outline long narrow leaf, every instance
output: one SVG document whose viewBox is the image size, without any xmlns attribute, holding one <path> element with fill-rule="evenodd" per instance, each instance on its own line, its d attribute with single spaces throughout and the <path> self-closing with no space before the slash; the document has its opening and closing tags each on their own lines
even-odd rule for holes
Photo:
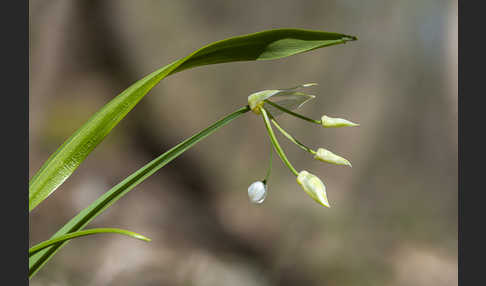
<svg viewBox="0 0 486 286">
<path fill-rule="evenodd" d="M 342 34 L 295 29 L 276 29 L 227 39 L 210 44 L 198 50 L 184 58 L 178 60 L 150 74 L 136 82 L 109 102 L 97 112 L 56 150 L 31 179 L 29 185 L 29 212 L 33 209 L 59 187 L 77 168 L 84 160 L 105 137 L 135 106 L 158 82 L 169 75 L 187 69 L 205 65 L 238 61 L 263 60 L 268 60 L 281 58 L 327 46 L 345 43 L 356 39 L 355 37 Z"/>
<path fill-rule="evenodd" d="M 83 210 L 52 236 L 52 239 L 62 236 L 66 234 L 78 231 L 85 227 L 87 224 L 140 183 L 188 149 L 220 128 L 251 109 L 246 106 L 226 116 L 205 129 L 183 141 L 171 149 L 147 164 L 118 184 L 100 197 L 88 207 Z M 54 245 L 37 253 L 29 258 L 29 278 L 31 278 L 68 240 Z"/>
<path fill-rule="evenodd" d="M 149 242 L 151 239 L 146 237 L 142 235 L 131 231 L 115 228 L 94 228 L 92 229 L 86 230 L 69 233 L 40 243 L 34 246 L 29 249 L 29 257 L 30 257 L 41 250 L 53 245 L 59 243 L 76 238 L 97 234 L 108 233 L 115 233 L 125 235 L 131 237 Z"/>
</svg>

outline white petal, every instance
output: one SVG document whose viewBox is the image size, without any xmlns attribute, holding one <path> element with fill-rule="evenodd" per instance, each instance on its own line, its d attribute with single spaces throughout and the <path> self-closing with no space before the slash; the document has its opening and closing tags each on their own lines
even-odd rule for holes
<svg viewBox="0 0 486 286">
<path fill-rule="evenodd" d="M 248 189 L 248 195 L 251 202 L 257 204 L 261 204 L 265 200 L 267 193 L 267 186 L 260 181 L 258 181 L 251 184 Z"/>
</svg>

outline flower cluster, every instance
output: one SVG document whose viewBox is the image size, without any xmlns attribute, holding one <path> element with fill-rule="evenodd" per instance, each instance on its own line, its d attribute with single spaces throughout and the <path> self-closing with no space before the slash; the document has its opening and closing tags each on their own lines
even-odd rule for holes
<svg viewBox="0 0 486 286">
<path fill-rule="evenodd" d="M 297 140 L 280 126 L 274 118 L 282 113 L 286 113 L 301 119 L 327 128 L 334 127 L 351 127 L 360 125 L 342 118 L 336 118 L 325 115 L 321 116 L 321 120 L 315 120 L 294 112 L 292 110 L 296 109 L 316 96 L 297 91 L 298 89 L 317 85 L 313 83 L 309 83 L 286 89 L 274 90 L 265 90 L 251 94 L 248 98 L 248 105 L 254 113 L 262 116 L 272 144 L 274 149 L 285 164 L 296 177 L 297 182 L 310 197 L 323 206 L 330 207 L 327 197 L 326 188 L 323 182 L 316 176 L 305 170 L 298 172 L 289 161 L 277 140 L 272 128 L 272 124 L 289 140 L 305 151 L 313 155 L 315 159 L 325 162 L 340 165 L 345 165 L 351 167 L 351 163 L 344 158 L 324 148 L 318 148 L 316 151 L 308 147 Z M 261 204 L 267 196 L 267 182 L 271 169 L 271 162 L 272 158 L 270 156 L 270 163 L 267 175 L 263 181 L 257 181 L 251 184 L 248 190 L 249 199 L 254 203 Z"/>
</svg>

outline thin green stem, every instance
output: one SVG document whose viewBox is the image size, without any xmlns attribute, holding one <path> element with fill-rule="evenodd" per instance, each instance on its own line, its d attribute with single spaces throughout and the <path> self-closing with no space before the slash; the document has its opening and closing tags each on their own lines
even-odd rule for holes
<svg viewBox="0 0 486 286">
<path fill-rule="evenodd" d="M 29 257 L 34 254 L 54 244 L 69 240 L 74 238 L 103 233 L 115 233 L 124 235 L 149 242 L 151 239 L 144 236 L 140 234 L 134 232 L 121 229 L 113 228 L 95 228 L 93 229 L 85 230 L 66 234 L 40 243 L 34 246 L 29 249 Z"/>
<path fill-rule="evenodd" d="M 272 168 L 273 154 L 273 146 L 270 146 L 270 151 L 269 164 L 266 175 L 263 181 L 263 182 L 265 185 L 271 173 Z"/>
<path fill-rule="evenodd" d="M 272 143 L 277 153 L 282 160 L 286 165 L 292 172 L 294 175 L 298 176 L 298 172 L 297 171 L 291 164 L 287 158 L 284 152 L 280 146 L 273 131 L 268 115 L 265 109 L 261 108 L 260 110 L 262 115 L 269 135 Z"/>
<path fill-rule="evenodd" d="M 161 168 L 173 160 L 200 141 L 222 127 L 250 110 L 249 106 L 245 106 L 217 121 L 210 126 L 185 140 L 147 164 L 132 174 L 105 193 L 89 206 L 79 213 L 51 237 L 54 238 L 83 229 L 86 225 L 103 212 L 109 207 L 139 184 L 152 175 Z M 29 279 L 63 246 L 69 241 L 63 241 L 40 251 L 29 258 Z"/>
<path fill-rule="evenodd" d="M 284 130 L 277 122 L 274 118 L 271 118 L 271 121 L 282 134 L 292 142 L 305 151 L 306 151 L 312 154 L 316 154 L 316 152 L 302 143 L 296 139 L 291 135 Z"/>
<path fill-rule="evenodd" d="M 312 119 L 302 115 L 296 113 L 281 106 L 275 103 L 268 100 L 264 100 L 264 102 L 269 104 L 278 109 L 279 109 L 284 112 L 296 117 L 315 124 L 321 125 L 321 121 Z"/>
</svg>

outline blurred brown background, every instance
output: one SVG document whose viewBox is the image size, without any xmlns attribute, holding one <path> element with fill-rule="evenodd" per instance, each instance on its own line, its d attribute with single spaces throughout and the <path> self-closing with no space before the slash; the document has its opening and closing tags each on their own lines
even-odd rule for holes
<svg viewBox="0 0 486 286">
<path fill-rule="evenodd" d="M 353 168 L 323 164 L 279 137 L 292 163 L 299 169 L 306 169 L 320 176 L 327 186 L 332 209 L 322 208 L 301 190 L 292 174 L 275 158 L 266 201 L 257 207 L 248 201 L 247 186 L 265 175 L 269 143 L 261 118 L 248 113 L 203 141 L 151 177 L 94 221 L 89 227 L 121 227 L 144 234 L 154 239 L 150 244 L 112 234 L 71 241 L 30 282 L 34 285 L 457 285 L 457 1 L 442 0 L 358 1 L 353 0 L 275 1 L 180 0 L 176 1 L 90 1 L 30 0 L 30 126 L 29 133 L 30 177 L 57 147 L 99 108 L 136 80 L 210 42 L 237 35 L 275 28 L 290 27 L 321 30 L 357 35 L 358 41 L 322 49 L 276 61 L 223 64 L 189 70 L 167 78 L 152 90 L 91 155 L 67 182 L 30 214 L 30 244 L 46 239 L 79 211 L 112 186 L 177 143 L 246 103 L 249 94 L 258 90 L 287 87 L 307 82 L 320 83 L 311 90 L 318 97 L 299 111 L 316 119 L 325 113 L 359 122 L 360 128 L 323 129 L 284 115 L 279 122 L 299 139 L 313 147 L 325 147 L 351 160 Z"/>
</svg>

